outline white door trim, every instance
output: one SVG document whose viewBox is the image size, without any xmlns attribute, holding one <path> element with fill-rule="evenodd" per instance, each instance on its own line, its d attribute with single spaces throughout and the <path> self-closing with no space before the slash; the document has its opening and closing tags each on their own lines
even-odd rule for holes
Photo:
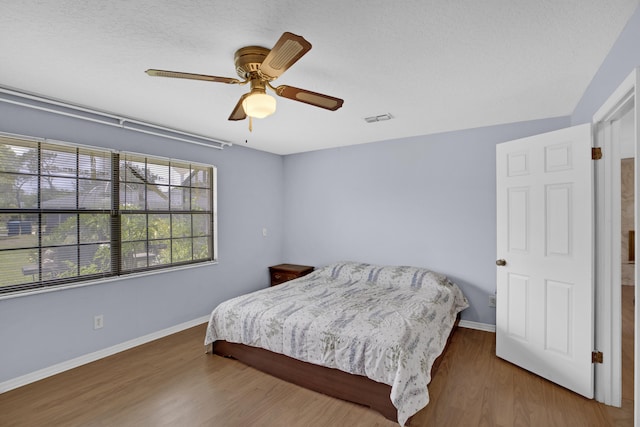
<svg viewBox="0 0 640 427">
<path fill-rule="evenodd" d="M 595 375 L 595 394 L 597 400 L 609 405 L 620 406 L 621 402 L 621 320 L 618 311 L 613 310 L 614 306 L 621 307 L 621 290 L 619 286 L 612 286 L 612 283 L 620 284 L 619 262 L 620 258 L 620 248 L 617 244 L 619 237 L 614 238 L 614 233 L 620 233 L 620 208 L 613 195 L 620 194 L 620 161 L 619 146 L 612 144 L 612 127 L 606 125 L 631 101 L 638 100 L 637 93 L 640 88 L 639 80 L 640 74 L 639 69 L 635 69 L 612 94 L 593 117 L 596 138 L 595 145 L 603 148 L 604 154 L 602 160 L 596 162 L 596 252 L 595 273 L 596 311 L 595 340 L 597 349 L 604 354 L 603 364 L 596 364 Z M 636 304 L 635 353 L 635 366 L 639 366 L 640 359 L 637 348 L 639 333 L 637 325 L 638 309 Z M 640 152 L 638 122 L 639 109 L 636 102 L 635 139 L 636 153 Z M 639 181 L 640 174 L 636 172 L 636 219 L 635 228 L 638 229 Z M 636 368 L 634 375 L 634 388 L 637 397 L 639 389 L 639 376 Z M 634 417 L 638 419 L 638 405 L 634 403 Z M 638 284 L 638 270 L 635 279 Z M 639 245 L 636 241 L 636 252 Z"/>
</svg>

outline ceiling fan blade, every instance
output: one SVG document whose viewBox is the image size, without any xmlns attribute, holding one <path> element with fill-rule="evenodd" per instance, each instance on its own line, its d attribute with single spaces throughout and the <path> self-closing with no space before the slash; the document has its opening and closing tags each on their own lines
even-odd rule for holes
<svg viewBox="0 0 640 427">
<path fill-rule="evenodd" d="M 342 107 L 344 101 L 341 99 L 326 95 L 298 88 L 286 85 L 282 85 L 275 88 L 275 92 L 280 96 L 329 110 L 334 111 Z"/>
<path fill-rule="evenodd" d="M 232 121 L 236 121 L 243 120 L 247 117 L 243 107 L 242 104 L 243 100 L 250 94 L 248 93 L 243 95 L 242 95 L 232 112 L 228 119 L 228 120 Z"/>
<path fill-rule="evenodd" d="M 278 77 L 282 74 L 311 49 L 312 45 L 302 37 L 288 32 L 285 32 L 276 43 L 264 60 L 260 66 L 260 73 L 269 78 L 274 79 Z"/>
<path fill-rule="evenodd" d="M 190 79 L 224 83 L 231 84 L 237 84 L 242 82 L 234 78 L 222 77 L 207 75 L 188 73 L 154 69 L 150 69 L 145 72 L 150 76 L 166 77 L 177 78 Z"/>
</svg>

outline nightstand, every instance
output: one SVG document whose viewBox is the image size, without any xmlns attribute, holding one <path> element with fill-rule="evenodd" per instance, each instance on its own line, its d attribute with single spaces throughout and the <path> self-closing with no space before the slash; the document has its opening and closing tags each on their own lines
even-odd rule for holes
<svg viewBox="0 0 640 427">
<path fill-rule="evenodd" d="M 270 286 L 274 286 L 285 282 L 291 280 L 304 276 L 310 273 L 314 270 L 313 266 L 298 265 L 292 264 L 282 264 L 269 267 L 271 281 Z"/>
</svg>

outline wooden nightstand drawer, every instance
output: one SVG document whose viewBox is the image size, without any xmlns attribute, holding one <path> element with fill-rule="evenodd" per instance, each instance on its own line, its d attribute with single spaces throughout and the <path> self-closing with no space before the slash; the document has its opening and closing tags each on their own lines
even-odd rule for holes
<svg viewBox="0 0 640 427">
<path fill-rule="evenodd" d="M 281 264 L 279 265 L 269 267 L 270 273 L 270 277 L 271 281 L 270 285 L 273 286 L 283 283 L 287 281 L 302 277 L 310 273 L 315 269 L 311 266 L 298 265 L 292 264 Z"/>
<path fill-rule="evenodd" d="M 298 278 L 299 277 L 295 274 L 276 272 L 271 272 L 271 286 L 275 285 L 291 280 Z"/>
</svg>

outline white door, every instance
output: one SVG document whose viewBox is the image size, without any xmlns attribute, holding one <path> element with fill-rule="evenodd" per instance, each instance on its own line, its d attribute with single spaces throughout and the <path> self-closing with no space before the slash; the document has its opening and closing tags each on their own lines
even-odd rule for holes
<svg viewBox="0 0 640 427">
<path fill-rule="evenodd" d="M 497 191 L 497 287 L 496 352 L 499 357 L 589 398 L 594 396 L 592 354 L 594 338 L 593 257 L 594 218 L 591 125 L 587 124 L 496 145 Z"/>
</svg>

